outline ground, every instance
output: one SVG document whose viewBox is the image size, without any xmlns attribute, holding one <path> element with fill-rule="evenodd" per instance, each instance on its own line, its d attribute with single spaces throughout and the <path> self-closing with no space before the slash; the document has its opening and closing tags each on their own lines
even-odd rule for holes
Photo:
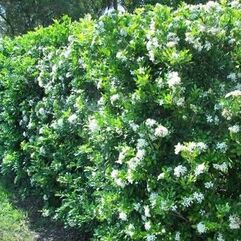
<svg viewBox="0 0 241 241">
<path fill-rule="evenodd" d="M 6 189 L 6 185 L 0 180 L 0 240 L 3 241 L 68 241 L 87 241 L 87 238 L 83 235 L 81 235 L 78 231 L 74 230 L 65 229 L 62 224 L 59 224 L 47 219 L 42 217 L 39 211 L 39 207 L 37 199 L 31 198 L 26 199 L 21 202 L 17 195 L 13 192 Z"/>
</svg>

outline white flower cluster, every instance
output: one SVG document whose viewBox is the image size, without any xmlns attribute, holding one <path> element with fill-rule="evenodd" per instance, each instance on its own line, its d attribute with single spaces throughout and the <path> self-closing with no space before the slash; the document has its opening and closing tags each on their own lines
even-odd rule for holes
<svg viewBox="0 0 241 241">
<path fill-rule="evenodd" d="M 199 204 L 203 202 L 204 198 L 204 195 L 200 192 L 194 192 L 193 195 L 192 195 L 188 197 L 184 197 L 182 203 L 183 206 L 185 207 L 189 207 L 195 202 L 199 203 Z"/>
<path fill-rule="evenodd" d="M 197 224 L 197 229 L 198 233 L 202 234 L 206 232 L 207 230 L 207 229 L 204 223 L 201 222 Z"/>
<path fill-rule="evenodd" d="M 224 142 L 218 142 L 216 145 L 216 150 L 220 151 L 222 153 L 226 153 L 226 152 L 228 148 L 227 144 Z"/>
<path fill-rule="evenodd" d="M 240 229 L 241 223 L 241 221 L 239 217 L 235 215 L 231 215 L 229 218 L 229 225 L 230 229 Z"/>
<path fill-rule="evenodd" d="M 123 188 L 127 185 L 126 184 L 119 176 L 119 171 L 115 169 L 113 171 L 112 169 L 111 176 L 116 184 L 118 186 L 122 188 Z"/>
<path fill-rule="evenodd" d="M 90 118 L 89 120 L 88 127 L 91 132 L 95 132 L 99 130 L 100 127 L 99 126 L 96 119 L 94 118 Z"/>
<path fill-rule="evenodd" d="M 206 149 L 207 151 L 208 146 L 203 142 L 190 142 L 183 145 L 179 143 L 176 145 L 175 146 L 175 153 L 176 155 L 183 151 L 186 151 L 192 153 L 195 151 L 201 152 L 200 153 L 205 151 Z"/>
<path fill-rule="evenodd" d="M 169 133 L 168 129 L 162 125 L 157 123 L 157 121 L 153 119 L 150 119 L 150 118 L 145 121 L 146 126 L 150 129 L 151 132 L 153 132 L 153 136 L 150 138 L 153 139 L 160 137 L 163 138 L 167 136 Z"/>
<path fill-rule="evenodd" d="M 180 177 L 185 175 L 187 171 L 187 168 L 186 167 L 182 165 L 178 165 L 178 166 L 174 168 L 174 175 L 179 178 Z"/>
<path fill-rule="evenodd" d="M 195 176 L 197 176 L 205 172 L 206 168 L 205 163 L 204 163 L 197 165 L 197 167 L 195 169 Z"/>
<path fill-rule="evenodd" d="M 240 132 L 240 126 L 239 125 L 235 125 L 233 126 L 232 126 L 228 128 L 230 132 L 230 133 L 234 133 L 235 134 L 239 132 Z"/>
<path fill-rule="evenodd" d="M 228 166 L 226 162 L 221 163 L 223 164 L 213 164 L 213 166 L 215 169 L 225 173 L 226 172 L 228 171 Z"/>
<path fill-rule="evenodd" d="M 179 76 L 178 72 L 170 72 L 169 74 L 168 72 L 167 79 L 167 83 L 169 87 L 170 88 L 174 88 L 180 85 L 181 83 L 181 78 Z"/>
</svg>

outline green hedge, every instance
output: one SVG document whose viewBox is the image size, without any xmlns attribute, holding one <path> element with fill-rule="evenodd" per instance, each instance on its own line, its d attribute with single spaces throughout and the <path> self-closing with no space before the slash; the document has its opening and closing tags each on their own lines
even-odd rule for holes
<svg viewBox="0 0 241 241">
<path fill-rule="evenodd" d="M 241 54 L 241 5 L 236 1 L 222 1 L 222 3 L 209 2 L 205 5 L 183 5 L 176 10 L 160 5 L 139 9 L 133 14 L 126 13 L 103 16 L 96 22 L 88 17 L 72 24 L 68 18 L 45 29 L 40 29 L 13 40 L 5 39 L 0 44 L 0 139 L 1 169 L 3 174 L 14 177 L 15 184 L 37 191 L 44 201 L 43 214 L 64 221 L 67 226 L 74 226 L 91 233 L 94 240 L 108 241 L 131 240 L 171 240 L 180 241 L 217 240 L 241 240 L 241 132 L 240 128 L 241 98 L 241 74 L 240 70 Z"/>
</svg>

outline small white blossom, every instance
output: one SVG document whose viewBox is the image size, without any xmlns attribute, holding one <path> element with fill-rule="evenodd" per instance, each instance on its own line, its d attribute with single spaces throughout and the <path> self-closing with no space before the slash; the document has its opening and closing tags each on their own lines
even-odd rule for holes
<svg viewBox="0 0 241 241">
<path fill-rule="evenodd" d="M 204 199 L 204 195 L 201 193 L 195 192 L 193 195 L 193 199 L 194 199 L 199 203 L 201 203 Z"/>
<path fill-rule="evenodd" d="M 218 232 L 217 241 L 225 241 L 222 234 L 220 232 L 219 234 Z"/>
<path fill-rule="evenodd" d="M 119 94 L 114 94 L 116 95 L 112 95 L 110 98 L 111 104 L 113 105 L 115 101 L 116 103 L 117 99 L 118 101 L 120 97 Z"/>
<path fill-rule="evenodd" d="M 141 204 L 139 203 L 134 203 L 133 205 L 135 210 L 138 211 L 140 210 L 141 206 Z"/>
<path fill-rule="evenodd" d="M 123 212 L 120 212 L 119 215 L 119 219 L 121 219 L 123 221 L 127 221 L 127 214 Z"/>
<path fill-rule="evenodd" d="M 38 111 L 40 115 L 45 115 L 46 113 L 47 112 L 43 109 L 45 108 L 40 108 Z"/>
<path fill-rule="evenodd" d="M 237 80 L 236 79 L 236 74 L 234 73 L 230 73 L 227 77 L 227 79 L 229 79 L 233 81 Z M 228 97 L 228 96 L 227 95 L 227 97 Z"/>
<path fill-rule="evenodd" d="M 167 128 L 161 125 L 157 125 L 159 126 L 155 129 L 155 131 L 154 135 L 157 137 L 163 137 L 167 136 L 169 132 Z"/>
<path fill-rule="evenodd" d="M 152 207 L 155 207 L 156 206 L 156 202 L 158 197 L 158 194 L 153 192 L 150 194 L 150 195 L 149 199 Z"/>
<path fill-rule="evenodd" d="M 113 179 L 117 178 L 119 173 L 118 170 L 114 170 L 111 172 L 111 176 Z"/>
<path fill-rule="evenodd" d="M 175 241 L 180 241 L 181 239 L 180 240 L 181 236 L 180 238 L 180 232 L 176 232 L 175 237 Z"/>
<path fill-rule="evenodd" d="M 165 173 L 163 172 L 164 173 L 160 173 L 157 178 L 157 180 L 160 180 L 165 178 Z"/>
<path fill-rule="evenodd" d="M 156 236 L 151 234 L 149 234 L 146 236 L 146 240 L 149 241 L 155 241 L 156 240 Z"/>
<path fill-rule="evenodd" d="M 224 142 L 218 142 L 216 145 L 216 149 L 220 151 L 221 153 L 225 153 L 227 151 L 228 147 L 226 143 Z"/>
<path fill-rule="evenodd" d="M 141 138 L 137 140 L 137 148 L 140 149 L 147 146 L 147 141 L 144 139 Z"/>
<path fill-rule="evenodd" d="M 175 154 L 177 155 L 184 149 L 184 145 L 183 145 L 179 143 L 176 145 L 175 146 Z"/>
<path fill-rule="evenodd" d="M 126 184 L 122 179 L 118 178 L 114 179 L 114 180 L 117 186 L 122 187 L 120 188 L 124 188 L 126 185 Z"/>
<path fill-rule="evenodd" d="M 145 205 L 147 206 L 144 206 L 144 213 L 146 217 L 151 217 L 150 210 L 149 206 Z"/>
<path fill-rule="evenodd" d="M 235 215 L 231 215 L 229 218 L 229 225 L 230 229 L 239 229 L 241 224 L 241 222 L 240 218 Z"/>
<path fill-rule="evenodd" d="M 93 119 L 89 119 L 88 127 L 91 132 L 95 132 L 99 130 L 99 126 L 96 120 L 97 119 L 91 118 Z"/>
<path fill-rule="evenodd" d="M 146 221 L 144 225 L 144 226 L 147 231 L 151 229 L 151 222 L 150 221 Z"/>
<path fill-rule="evenodd" d="M 200 164 L 196 167 L 195 172 L 196 177 L 197 176 L 205 172 L 206 169 L 205 164 L 206 163 L 201 163 L 203 164 Z"/>
<path fill-rule="evenodd" d="M 73 115 L 69 116 L 68 121 L 72 124 L 76 123 L 77 119 L 78 118 L 76 114 L 71 114 Z"/>
<path fill-rule="evenodd" d="M 174 175 L 177 177 L 180 177 L 185 175 L 187 171 L 187 168 L 186 167 L 182 165 L 177 165 L 179 166 L 175 167 L 174 171 Z"/>
<path fill-rule="evenodd" d="M 182 205 L 185 207 L 190 207 L 192 205 L 193 201 L 193 197 L 185 197 L 183 200 Z"/>
<path fill-rule="evenodd" d="M 139 149 L 136 154 L 136 158 L 140 160 L 144 160 L 143 159 L 145 156 L 146 151 L 142 149 Z"/>
<path fill-rule="evenodd" d="M 135 228 L 133 224 L 129 224 L 126 230 L 126 234 L 130 236 L 131 238 L 134 234 Z"/>
<path fill-rule="evenodd" d="M 139 159 L 135 157 L 134 157 L 130 159 L 127 164 L 128 164 L 128 166 L 131 170 L 135 170 L 136 168 L 140 163 L 140 159 Z"/>
<path fill-rule="evenodd" d="M 213 167 L 217 170 L 219 170 L 223 172 L 227 172 L 228 168 L 227 162 L 226 164 L 225 162 L 221 164 L 213 164 Z"/>
<path fill-rule="evenodd" d="M 150 119 L 150 118 L 146 120 L 145 123 L 148 127 L 152 127 L 158 123 L 153 119 Z"/>
<path fill-rule="evenodd" d="M 181 84 L 181 78 L 179 76 L 178 72 L 170 72 L 168 75 L 167 83 L 170 88 L 176 87 L 177 86 Z"/>
<path fill-rule="evenodd" d="M 237 133 L 241 130 L 240 129 L 239 125 L 235 125 L 233 126 L 232 126 L 228 128 L 231 134 L 232 133 Z"/>
<path fill-rule="evenodd" d="M 207 229 L 205 225 L 206 224 L 204 224 L 201 222 L 197 224 L 197 229 L 198 233 L 203 234 L 201 233 L 205 233 L 207 230 Z"/>
<path fill-rule="evenodd" d="M 214 184 L 211 182 L 205 182 L 204 185 L 206 189 L 208 189 L 213 188 Z"/>
</svg>

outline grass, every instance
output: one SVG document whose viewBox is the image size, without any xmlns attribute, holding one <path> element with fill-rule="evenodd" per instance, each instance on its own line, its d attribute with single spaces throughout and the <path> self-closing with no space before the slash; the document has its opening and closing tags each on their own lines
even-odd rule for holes
<svg viewBox="0 0 241 241">
<path fill-rule="evenodd" d="M 32 241 L 34 240 L 34 236 L 33 232 L 30 231 L 27 224 L 27 219 L 26 214 L 22 211 L 14 207 L 11 203 L 9 197 L 10 199 L 10 194 L 4 187 L 0 181 L 0 240 L 3 241 Z"/>
</svg>

